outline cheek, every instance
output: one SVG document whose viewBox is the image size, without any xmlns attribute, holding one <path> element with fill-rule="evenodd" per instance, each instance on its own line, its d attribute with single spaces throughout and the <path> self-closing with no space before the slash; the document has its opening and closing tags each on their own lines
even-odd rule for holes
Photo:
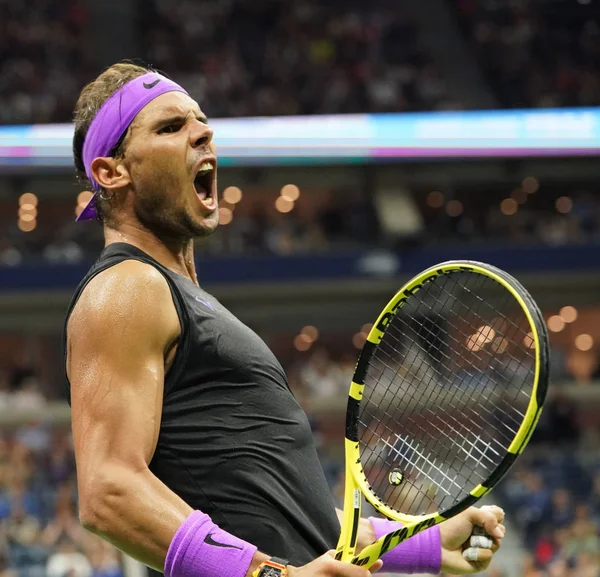
<svg viewBox="0 0 600 577">
<path fill-rule="evenodd" d="M 135 172 L 136 180 L 145 186 L 155 189 L 176 183 L 181 179 L 184 173 L 182 170 L 181 162 L 171 147 L 161 146 L 147 146 L 144 150 L 140 152 L 135 160 Z"/>
</svg>

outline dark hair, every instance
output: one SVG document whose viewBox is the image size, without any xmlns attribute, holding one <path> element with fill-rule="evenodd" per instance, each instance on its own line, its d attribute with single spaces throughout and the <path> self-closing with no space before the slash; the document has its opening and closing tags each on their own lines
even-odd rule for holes
<svg viewBox="0 0 600 577">
<path fill-rule="evenodd" d="M 92 121 L 102 106 L 117 90 L 130 81 L 147 73 L 150 69 L 128 62 L 121 62 L 111 66 L 103 72 L 93 81 L 85 86 L 81 92 L 74 109 L 74 119 L 73 154 L 77 177 L 82 182 L 91 185 L 87 177 L 83 160 L 83 144 Z M 111 222 L 111 202 L 105 197 L 106 192 L 102 188 L 101 193 L 96 198 L 97 213 L 100 221 L 106 223 Z M 127 131 L 125 131 L 109 154 L 114 157 L 120 157 L 123 152 L 123 144 Z"/>
</svg>

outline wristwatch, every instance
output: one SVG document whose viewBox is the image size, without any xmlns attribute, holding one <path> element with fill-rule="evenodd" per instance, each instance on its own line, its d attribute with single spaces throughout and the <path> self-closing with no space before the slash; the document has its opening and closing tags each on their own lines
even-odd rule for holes
<svg viewBox="0 0 600 577">
<path fill-rule="evenodd" d="M 252 577 L 287 577 L 287 565 L 290 563 L 287 559 L 273 557 L 260 564 L 252 574 Z"/>
</svg>

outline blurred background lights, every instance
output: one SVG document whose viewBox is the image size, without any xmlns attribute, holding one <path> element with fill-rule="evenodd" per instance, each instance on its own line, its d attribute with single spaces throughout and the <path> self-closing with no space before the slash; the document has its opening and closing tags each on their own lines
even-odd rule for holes
<svg viewBox="0 0 600 577">
<path fill-rule="evenodd" d="M 280 192 L 281 197 L 289 201 L 294 202 L 298 199 L 300 195 L 300 191 L 297 185 L 292 184 L 288 184 L 283 186 Z"/>
<path fill-rule="evenodd" d="M 357 349 L 361 349 L 364 345 L 366 341 L 366 336 L 363 332 L 359 332 L 354 334 L 352 338 L 352 342 L 353 346 Z"/>
<path fill-rule="evenodd" d="M 28 192 L 22 194 L 19 198 L 19 207 L 25 207 L 30 206 L 34 208 L 38 206 L 38 199 L 36 195 L 32 193 Z"/>
<path fill-rule="evenodd" d="M 592 337 L 588 334 L 581 334 L 576 337 L 574 342 L 577 349 L 581 351 L 588 351 L 592 349 L 594 342 Z"/>
<path fill-rule="evenodd" d="M 366 323 L 361 327 L 361 331 L 360 332 L 366 336 L 364 337 L 367 337 L 373 326 L 373 323 Z"/>
<path fill-rule="evenodd" d="M 552 332 L 558 332 L 562 331 L 565 327 L 565 320 L 561 316 L 557 315 L 553 315 L 548 319 L 547 323 L 548 329 Z"/>
<path fill-rule="evenodd" d="M 233 217 L 233 213 L 231 209 L 226 207 L 220 207 L 219 210 L 219 224 L 223 225 L 227 225 L 231 222 Z"/>
<path fill-rule="evenodd" d="M 20 218 L 17 224 L 18 228 L 23 232 L 29 232 L 33 231 L 36 227 L 37 226 L 37 222 L 35 219 L 28 221 L 21 219 Z"/>
<path fill-rule="evenodd" d="M 242 192 L 240 188 L 235 186 L 231 186 L 226 188 L 223 192 L 222 196 L 225 201 L 233 205 L 241 201 L 242 197 Z"/>
<path fill-rule="evenodd" d="M 529 176 L 524 178 L 521 184 L 521 189 L 528 194 L 533 194 L 538 191 L 539 187 L 539 181 L 533 177 Z"/>
<path fill-rule="evenodd" d="M 310 349 L 313 341 L 304 333 L 299 333 L 294 339 L 293 343 L 296 350 L 301 351 L 306 351 Z"/>
<path fill-rule="evenodd" d="M 303 327 L 303 328 L 300 333 L 302 336 L 303 334 L 305 338 L 310 340 L 310 342 L 313 342 L 318 339 L 319 333 L 318 329 L 315 327 L 311 325 Z"/>
<path fill-rule="evenodd" d="M 557 211 L 562 214 L 566 214 L 572 211 L 573 204 L 572 199 L 566 196 L 562 196 L 556 200 L 555 205 Z"/>
<path fill-rule="evenodd" d="M 534 335 L 530 332 L 524 337 L 523 342 L 524 346 L 528 348 L 533 349 L 535 346 L 535 342 L 533 336 Z"/>
<path fill-rule="evenodd" d="M 518 210 L 518 205 L 517 201 L 513 198 L 505 198 L 500 204 L 500 211 L 505 215 L 510 216 L 515 214 Z"/>
<path fill-rule="evenodd" d="M 491 351 L 497 354 L 503 354 L 508 349 L 509 343 L 508 339 L 502 337 L 497 337 L 491 344 Z"/>
<path fill-rule="evenodd" d="M 452 217 L 456 217 L 463 213 L 463 206 L 461 202 L 457 200 L 450 200 L 446 205 L 446 211 L 448 215 Z"/>
<path fill-rule="evenodd" d="M 37 226 L 37 216 L 38 212 L 37 208 L 38 204 L 38 197 L 33 193 L 27 192 L 20 195 L 18 202 L 19 205 L 17 227 L 23 232 L 32 232 Z"/>
<path fill-rule="evenodd" d="M 433 208 L 439 208 L 443 206 L 444 202 L 444 196 L 442 192 L 438 191 L 431 191 L 427 196 L 426 201 L 428 205 Z"/>
<path fill-rule="evenodd" d="M 578 313 L 576 308 L 572 306 L 565 306 L 561 308 L 559 313 L 562 319 L 567 323 L 572 323 L 577 319 Z"/>
<path fill-rule="evenodd" d="M 294 202 L 285 197 L 281 196 L 275 200 L 275 206 L 276 210 L 282 213 L 287 213 L 291 211 L 294 207 Z"/>
<path fill-rule="evenodd" d="M 467 348 L 470 350 L 475 352 L 479 350 L 494 339 L 496 335 L 496 331 L 490 326 L 485 325 L 478 328 L 476 332 L 467 339 Z"/>
</svg>

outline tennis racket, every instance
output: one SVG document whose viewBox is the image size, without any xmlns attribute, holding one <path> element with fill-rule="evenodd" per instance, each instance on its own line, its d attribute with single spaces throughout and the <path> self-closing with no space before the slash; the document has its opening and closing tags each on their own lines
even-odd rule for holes
<svg viewBox="0 0 600 577">
<path fill-rule="evenodd" d="M 369 568 L 382 554 L 416 534 L 458 514 L 487 494 L 505 475 L 529 441 L 540 415 L 548 387 L 548 333 L 540 310 L 524 287 L 507 273 L 484 263 L 468 261 L 449 261 L 425 270 L 407 283 L 384 308 L 366 338 L 351 382 L 346 416 L 344 513 L 336 558 Z M 363 495 L 380 514 L 403 523 L 402 528 L 380 538 L 354 556 Z"/>
</svg>

